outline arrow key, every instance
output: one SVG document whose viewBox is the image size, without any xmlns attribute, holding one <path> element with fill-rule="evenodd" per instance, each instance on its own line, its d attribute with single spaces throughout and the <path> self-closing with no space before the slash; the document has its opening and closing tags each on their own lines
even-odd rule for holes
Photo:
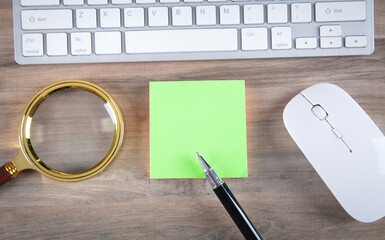
<svg viewBox="0 0 385 240">
<path fill-rule="evenodd" d="M 309 37 L 305 37 L 307 38 L 296 38 L 295 41 L 295 45 L 296 49 L 315 49 L 317 46 L 317 39 L 315 38 Z"/>
<path fill-rule="evenodd" d="M 320 26 L 320 36 L 323 37 L 332 37 L 337 36 L 335 37 L 341 36 L 341 26 L 337 25 L 328 25 L 324 26 Z"/>
<path fill-rule="evenodd" d="M 348 36 L 346 37 L 345 38 L 345 47 L 350 48 L 355 48 L 366 47 L 367 45 L 367 37 L 365 36 Z"/>
<path fill-rule="evenodd" d="M 342 46 L 342 38 L 340 37 L 321 37 L 320 40 L 320 47 L 323 48 L 341 48 Z"/>
</svg>

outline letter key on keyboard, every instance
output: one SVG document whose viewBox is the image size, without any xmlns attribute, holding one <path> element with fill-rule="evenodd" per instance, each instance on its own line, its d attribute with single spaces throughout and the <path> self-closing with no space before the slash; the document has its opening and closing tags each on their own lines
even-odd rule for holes
<svg viewBox="0 0 385 240">
<path fill-rule="evenodd" d="M 304 1 L 290 0 L 119 0 L 13 0 L 15 60 L 20 64 L 80 63 L 191 60 L 265 58 L 366 55 L 373 53 L 374 45 L 373 0 L 308 0 Z"/>
</svg>

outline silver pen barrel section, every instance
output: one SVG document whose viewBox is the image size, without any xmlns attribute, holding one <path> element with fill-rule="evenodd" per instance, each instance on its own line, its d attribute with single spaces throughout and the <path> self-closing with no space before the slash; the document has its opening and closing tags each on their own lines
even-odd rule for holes
<svg viewBox="0 0 385 240">
<path fill-rule="evenodd" d="M 203 158 L 203 157 L 198 154 L 200 153 L 197 153 L 198 158 L 203 169 L 206 177 L 209 181 L 213 189 L 217 188 L 218 187 L 223 184 L 223 182 L 218 176 L 216 173 L 210 166 Z"/>
</svg>

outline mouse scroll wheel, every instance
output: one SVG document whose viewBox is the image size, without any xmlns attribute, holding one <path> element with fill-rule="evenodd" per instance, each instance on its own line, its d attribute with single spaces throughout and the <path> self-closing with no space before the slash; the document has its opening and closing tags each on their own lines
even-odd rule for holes
<svg viewBox="0 0 385 240">
<path fill-rule="evenodd" d="M 327 118 L 328 114 L 319 104 L 315 105 L 314 105 L 311 110 L 312 110 L 313 114 L 320 120 L 325 120 Z"/>
</svg>

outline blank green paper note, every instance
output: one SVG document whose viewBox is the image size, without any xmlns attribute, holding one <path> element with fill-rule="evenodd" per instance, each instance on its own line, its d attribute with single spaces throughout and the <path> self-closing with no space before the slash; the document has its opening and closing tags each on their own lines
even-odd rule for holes
<svg viewBox="0 0 385 240">
<path fill-rule="evenodd" d="M 217 81 L 200 81 L 150 82 L 150 178 L 162 179 L 167 178 L 204 178 L 204 174 L 197 157 L 196 152 L 203 156 L 220 177 L 247 177 L 247 159 L 245 93 L 245 82 L 241 80 L 219 80 Z"/>
</svg>

